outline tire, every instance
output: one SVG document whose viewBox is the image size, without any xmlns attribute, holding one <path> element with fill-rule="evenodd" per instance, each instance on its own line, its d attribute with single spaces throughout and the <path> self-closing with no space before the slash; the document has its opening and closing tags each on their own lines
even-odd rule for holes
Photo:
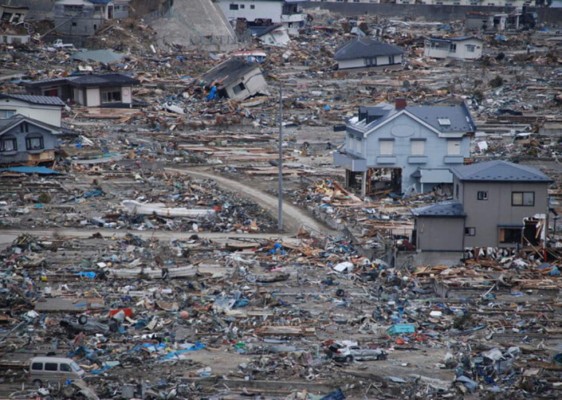
<svg viewBox="0 0 562 400">
<path fill-rule="evenodd" d="M 352 355 L 348 355 L 345 357 L 345 361 L 347 362 L 351 362 L 353 361 L 353 357 Z"/>
<path fill-rule="evenodd" d="M 43 388 L 43 384 L 41 380 L 40 379 L 37 379 L 33 380 L 33 386 L 37 389 L 41 388 L 42 386 Z"/>
<path fill-rule="evenodd" d="M 81 315 L 78 319 L 79 324 L 84 325 L 88 322 L 88 317 L 84 315 Z"/>
</svg>

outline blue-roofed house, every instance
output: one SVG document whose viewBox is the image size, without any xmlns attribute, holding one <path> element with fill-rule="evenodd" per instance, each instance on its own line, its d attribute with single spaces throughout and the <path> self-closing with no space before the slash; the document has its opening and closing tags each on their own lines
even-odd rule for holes
<svg viewBox="0 0 562 400">
<path fill-rule="evenodd" d="M 43 122 L 19 114 L 15 114 L 8 118 L 0 119 L 0 164 L 6 165 L 37 164 L 55 161 L 55 150 L 59 145 L 58 137 L 61 133 L 61 128 L 47 124 Z"/>
<path fill-rule="evenodd" d="M 337 61 L 339 70 L 348 69 L 372 67 L 378 67 L 401 66 L 403 57 L 403 50 L 396 46 L 369 38 L 363 37 L 359 37 L 348 42 L 339 47 L 333 58 Z"/>
<path fill-rule="evenodd" d="M 56 127 L 61 127 L 61 114 L 65 103 L 58 97 L 41 96 L 25 94 L 0 94 L 0 119 L 5 119 L 17 114 L 23 115 Z"/>
<path fill-rule="evenodd" d="M 462 37 L 452 37 L 448 38 L 430 37 L 426 38 L 424 44 L 424 56 L 432 58 L 443 59 L 449 58 L 453 59 L 472 60 L 481 58 L 482 54 L 484 41 L 476 37 L 468 36 Z"/>
<path fill-rule="evenodd" d="M 531 245 L 536 246 L 545 240 L 548 226 L 548 187 L 553 181 L 539 170 L 529 167 L 504 161 L 497 160 L 468 165 L 452 167 L 454 191 L 453 200 L 412 210 L 415 220 L 415 242 L 418 249 L 424 251 L 462 251 L 467 248 L 478 247 L 499 247 L 508 248 Z"/>
<path fill-rule="evenodd" d="M 346 168 L 346 187 L 359 188 L 363 196 L 388 188 L 397 193 L 427 192 L 439 185 L 452 185 L 453 178 L 449 168 L 456 165 L 462 165 L 470 155 L 470 138 L 474 133 L 476 128 L 469 111 L 464 103 L 449 105 L 418 105 L 408 106 L 404 99 L 397 99 L 394 105 L 385 103 L 371 107 L 359 106 L 358 114 L 347 121 L 345 142 L 342 148 L 334 153 L 334 164 Z"/>
</svg>

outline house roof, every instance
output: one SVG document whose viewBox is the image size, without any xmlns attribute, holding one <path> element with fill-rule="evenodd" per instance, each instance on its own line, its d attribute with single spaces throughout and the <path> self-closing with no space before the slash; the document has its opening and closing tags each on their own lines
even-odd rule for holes
<svg viewBox="0 0 562 400">
<path fill-rule="evenodd" d="M 42 96 L 22 94 L 0 94 L 0 99 L 4 98 L 5 99 L 12 99 L 22 101 L 30 104 L 34 104 L 54 106 L 58 106 L 62 107 L 66 104 L 58 97 L 46 96 Z"/>
<path fill-rule="evenodd" d="M 57 127 L 32 118 L 27 117 L 19 114 L 17 114 L 5 119 L 0 119 L 0 135 L 2 135 L 12 128 L 18 125 L 24 121 L 44 128 L 50 130 L 52 134 L 57 134 L 60 132 L 60 128 Z"/>
<path fill-rule="evenodd" d="M 369 107 L 361 106 L 359 109 L 359 116 L 353 118 L 349 120 L 352 128 L 365 132 L 370 132 L 375 129 L 401 114 L 405 113 L 428 125 L 432 129 L 442 134 L 475 132 L 476 128 L 475 124 L 465 103 L 462 102 L 458 104 L 448 105 L 416 105 L 397 110 L 393 105 L 386 103 L 382 103 L 376 106 Z"/>
<path fill-rule="evenodd" d="M 108 64 L 121 62 L 124 58 L 125 54 L 115 52 L 111 50 L 107 49 L 101 49 L 97 50 L 93 50 L 81 51 L 72 54 L 71 59 L 75 60 L 87 62 L 93 61 L 94 62 L 99 62 L 104 64 Z"/>
<path fill-rule="evenodd" d="M 269 25 L 249 25 L 248 28 L 252 33 L 254 36 L 259 37 L 263 36 L 280 28 L 284 29 L 283 25 L 281 24 L 273 24 Z"/>
<path fill-rule="evenodd" d="M 215 81 L 220 82 L 222 86 L 229 86 L 248 73 L 256 69 L 261 71 L 260 67 L 256 63 L 252 63 L 240 58 L 231 58 L 216 66 L 203 75 L 202 78 L 207 84 L 209 84 Z"/>
<path fill-rule="evenodd" d="M 383 56 L 400 55 L 404 53 L 403 50 L 396 46 L 368 38 L 359 38 L 350 41 L 342 45 L 336 52 L 334 58 L 338 61 L 378 56 Z"/>
<path fill-rule="evenodd" d="M 552 181 L 549 177 L 540 171 L 534 168 L 501 160 L 495 160 L 469 165 L 458 166 L 451 168 L 452 173 L 462 181 L 498 182 L 538 182 L 551 183 Z"/>
<path fill-rule="evenodd" d="M 419 208 L 417 208 L 412 210 L 412 214 L 417 217 L 428 217 L 461 218 L 467 216 L 464 212 L 463 206 L 461 203 L 454 201 L 447 201 Z"/>
<path fill-rule="evenodd" d="M 75 87 L 86 87 L 90 86 L 95 87 L 121 86 L 130 85 L 136 85 L 140 83 L 137 79 L 132 78 L 126 75 L 117 73 L 113 73 L 111 74 L 94 74 L 71 76 L 64 78 L 59 78 L 30 82 L 25 82 L 24 85 L 30 87 L 37 87 L 60 84 L 61 85 L 68 84 Z"/>
<path fill-rule="evenodd" d="M 433 37 L 429 36 L 431 37 L 427 37 L 427 39 L 433 42 L 443 42 L 447 43 L 454 42 L 460 42 L 470 40 L 474 40 L 478 41 L 483 42 L 483 40 L 477 37 L 473 36 L 450 37 L 449 38 L 441 37 Z"/>
</svg>

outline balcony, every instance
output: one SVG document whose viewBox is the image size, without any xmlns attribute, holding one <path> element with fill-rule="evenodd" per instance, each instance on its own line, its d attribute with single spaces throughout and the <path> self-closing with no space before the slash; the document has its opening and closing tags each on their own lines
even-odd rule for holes
<svg viewBox="0 0 562 400">
<path fill-rule="evenodd" d="M 346 153 L 335 152 L 333 153 L 334 161 L 334 165 L 342 167 L 353 172 L 363 172 L 367 170 L 366 164 L 366 160 Z"/>
<path fill-rule="evenodd" d="M 444 164 L 463 164 L 464 162 L 464 157 L 461 155 L 447 155 L 449 156 L 445 156 L 443 160 Z"/>
</svg>

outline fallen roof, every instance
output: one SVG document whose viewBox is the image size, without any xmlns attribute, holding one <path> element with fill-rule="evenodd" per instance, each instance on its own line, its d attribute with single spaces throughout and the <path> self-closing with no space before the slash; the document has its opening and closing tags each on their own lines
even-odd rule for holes
<svg viewBox="0 0 562 400">
<path fill-rule="evenodd" d="M 400 55 L 404 53 L 399 47 L 378 41 L 368 38 L 359 38 L 350 41 L 341 46 L 336 52 L 334 58 L 338 61 L 377 56 L 385 56 Z"/>
<path fill-rule="evenodd" d="M 261 70 L 257 64 L 248 62 L 240 58 L 232 58 L 216 66 L 202 76 L 202 78 L 205 82 L 210 83 L 214 81 L 219 81 L 223 86 L 228 86 L 255 69 Z"/>
<path fill-rule="evenodd" d="M 90 50 L 77 52 L 71 55 L 71 59 L 86 62 L 97 62 L 105 64 L 117 63 L 123 60 L 126 55 L 119 53 L 106 49 L 101 49 L 99 50 Z"/>
<path fill-rule="evenodd" d="M 549 183 L 553 181 L 550 178 L 539 170 L 534 168 L 501 160 L 494 160 L 475 164 L 459 166 L 451 168 L 452 173 L 462 181 L 501 182 L 540 182 Z"/>
<path fill-rule="evenodd" d="M 45 96 L 22 94 L 0 94 L 0 99 L 4 98 L 5 99 L 10 99 L 19 100 L 27 103 L 34 104 L 54 106 L 58 106 L 62 107 L 66 104 L 58 97 L 52 96 Z"/>
</svg>

